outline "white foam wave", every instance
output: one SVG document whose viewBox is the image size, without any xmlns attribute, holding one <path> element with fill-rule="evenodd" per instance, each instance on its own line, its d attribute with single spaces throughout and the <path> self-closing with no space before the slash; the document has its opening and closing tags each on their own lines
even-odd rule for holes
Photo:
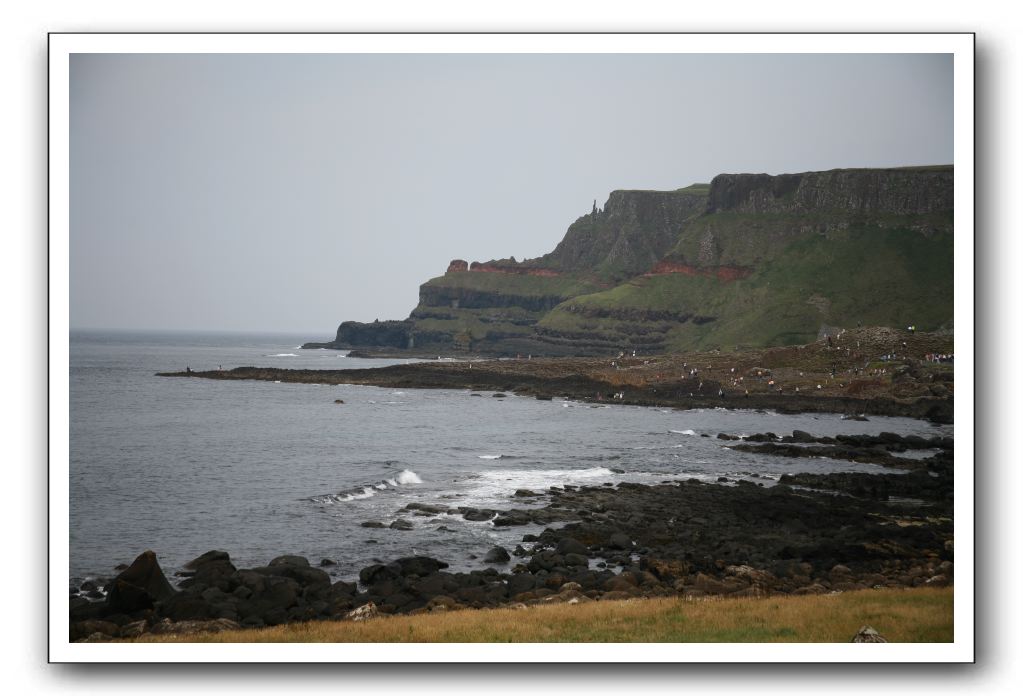
<svg viewBox="0 0 1023 696">
<path fill-rule="evenodd" d="M 503 455 L 497 454 L 499 455 L 478 455 L 478 458 L 486 460 L 492 460 L 501 459 Z"/>
<path fill-rule="evenodd" d="M 694 436 L 698 433 L 691 429 L 686 429 L 684 430 L 670 430 L 671 433 L 679 434 L 684 435 Z"/>
<path fill-rule="evenodd" d="M 398 485 L 417 484 L 422 483 L 422 479 L 413 471 L 406 469 L 400 472 L 395 479 Z"/>
<path fill-rule="evenodd" d="M 463 499 L 470 504 L 492 504 L 498 502 L 507 502 L 508 496 L 518 489 L 527 489 L 541 492 L 552 486 L 571 485 L 590 485 L 612 479 L 616 474 L 605 466 L 586 469 L 509 469 L 481 472 L 466 478 L 467 488 Z"/>
<path fill-rule="evenodd" d="M 413 471 L 406 469 L 393 478 L 389 478 L 374 484 L 351 489 L 334 494 L 330 494 L 309 498 L 314 502 L 322 504 L 331 504 L 366 499 L 375 496 L 377 491 L 386 491 L 390 487 L 397 488 L 405 485 L 422 483 L 422 479 Z"/>
<path fill-rule="evenodd" d="M 298 355 L 294 353 L 279 353 L 277 354 L 269 354 L 264 357 L 298 357 Z"/>
</svg>

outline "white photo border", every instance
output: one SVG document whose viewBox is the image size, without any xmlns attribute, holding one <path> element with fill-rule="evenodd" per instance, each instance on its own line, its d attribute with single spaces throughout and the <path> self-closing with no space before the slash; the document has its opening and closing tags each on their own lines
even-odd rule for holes
<svg viewBox="0 0 1023 696">
<path fill-rule="evenodd" d="M 49 490 L 48 645 L 50 662 L 105 662 L 109 663 L 210 662 L 496 663 L 501 662 L 576 663 L 967 663 L 975 661 L 974 343 L 974 236 L 975 232 L 974 35 L 970 33 L 250 33 L 54 33 L 49 35 L 48 120 L 49 210 Z M 940 53 L 954 56 L 954 269 L 954 322 L 958 331 L 955 418 L 956 440 L 954 524 L 957 556 L 954 595 L 954 641 L 950 643 L 903 644 L 687 644 L 681 651 L 676 643 L 606 644 L 164 644 L 74 643 L 68 642 L 69 512 L 69 329 L 70 325 L 69 162 L 69 60 L 73 53 L 744 53 Z"/>
</svg>

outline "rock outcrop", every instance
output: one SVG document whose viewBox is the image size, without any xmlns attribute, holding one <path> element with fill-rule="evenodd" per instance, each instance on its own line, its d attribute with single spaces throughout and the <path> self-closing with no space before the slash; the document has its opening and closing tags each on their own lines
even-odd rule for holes
<svg viewBox="0 0 1023 696">
<path fill-rule="evenodd" d="M 721 174 L 713 179 L 707 205 L 707 212 L 730 211 L 744 213 L 764 213 L 825 211 L 846 214 L 881 214 L 913 215 L 947 211 L 953 208 L 953 172 L 951 167 L 871 170 L 854 169 L 773 176 L 765 174 Z"/>
</svg>

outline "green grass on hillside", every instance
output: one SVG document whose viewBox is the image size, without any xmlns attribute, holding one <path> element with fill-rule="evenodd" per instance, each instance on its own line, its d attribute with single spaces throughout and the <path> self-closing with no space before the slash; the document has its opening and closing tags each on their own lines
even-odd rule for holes
<svg viewBox="0 0 1023 696">
<path fill-rule="evenodd" d="M 813 233 L 797 235 L 759 264 L 749 278 L 732 282 L 680 274 L 638 278 L 607 291 L 577 297 L 558 306 L 540 322 L 540 326 L 564 332 L 600 330 L 615 334 L 629 329 L 613 318 L 581 317 L 569 307 L 660 309 L 718 318 L 703 325 L 684 323 L 670 331 L 668 345 L 672 349 L 785 345 L 813 341 L 821 325 L 847 326 L 870 325 L 902 327 L 913 323 L 923 331 L 936 330 L 953 317 L 953 249 L 951 233 L 940 232 L 927 236 L 915 230 L 861 227 L 826 235 Z"/>
</svg>

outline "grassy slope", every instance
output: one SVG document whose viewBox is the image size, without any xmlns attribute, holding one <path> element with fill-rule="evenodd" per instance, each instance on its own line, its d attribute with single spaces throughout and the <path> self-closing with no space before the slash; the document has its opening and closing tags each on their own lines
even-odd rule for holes
<svg viewBox="0 0 1023 696">
<path fill-rule="evenodd" d="M 798 219 L 759 220 L 743 230 L 741 215 L 724 218 L 709 215 L 696 229 L 687 232 L 676 249 L 681 258 L 697 258 L 694 247 L 709 230 L 720 240 L 719 263 L 755 267 L 751 277 L 730 283 L 679 274 L 634 279 L 609 291 L 575 298 L 547 315 L 540 325 L 563 331 L 594 329 L 616 331 L 614 320 L 583 318 L 564 310 L 569 306 L 666 309 L 719 318 L 705 325 L 683 324 L 669 333 L 669 348 L 731 347 L 737 345 L 782 345 L 812 341 L 822 324 L 843 326 L 868 325 L 904 326 L 915 323 L 921 330 L 934 330 L 952 318 L 953 253 L 951 232 L 941 232 L 928 236 L 914 230 L 862 224 L 825 234 L 799 231 Z M 885 224 L 899 224 L 901 220 L 889 220 Z"/>
<path fill-rule="evenodd" d="M 862 625 L 870 625 L 891 642 L 950 642 L 953 638 L 953 588 L 919 588 L 911 590 L 871 590 L 828 595 L 692 602 L 674 598 L 549 605 L 519 609 L 471 610 L 410 616 L 393 616 L 362 622 L 317 622 L 279 626 L 272 628 L 186 636 L 145 636 L 145 642 L 603 642 L 849 642 Z"/>
</svg>

